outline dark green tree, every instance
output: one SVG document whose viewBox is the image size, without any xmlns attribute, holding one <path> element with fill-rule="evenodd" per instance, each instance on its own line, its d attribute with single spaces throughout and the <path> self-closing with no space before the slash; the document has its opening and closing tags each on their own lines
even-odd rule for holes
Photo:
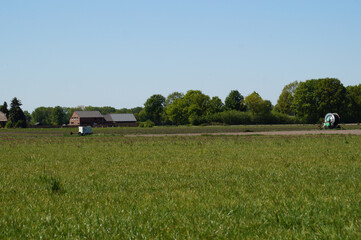
<svg viewBox="0 0 361 240">
<path fill-rule="evenodd" d="M 294 112 L 292 108 L 292 104 L 294 96 L 295 91 L 297 88 L 299 84 L 299 82 L 297 81 L 295 81 L 289 84 L 284 87 L 281 94 L 280 95 L 274 110 L 278 112 L 290 115 L 294 115 Z"/>
<path fill-rule="evenodd" d="M 206 113 L 208 105 L 210 98 L 209 96 L 202 93 L 201 91 L 197 90 L 188 90 L 183 99 L 186 103 L 187 109 L 188 118 L 190 117 L 206 115 Z"/>
<path fill-rule="evenodd" d="M 144 105 L 144 110 L 147 117 L 157 125 L 161 124 L 162 115 L 164 108 L 165 100 L 164 96 L 163 96 L 159 94 L 156 94 L 149 97 Z"/>
<path fill-rule="evenodd" d="M 56 106 L 52 111 L 52 124 L 55 125 L 61 125 L 67 122 L 66 115 L 63 108 L 59 106 Z"/>
<path fill-rule="evenodd" d="M 226 110 L 230 110 L 245 111 L 246 109 L 245 105 L 244 104 L 244 98 L 240 93 L 238 90 L 232 90 L 226 98 L 225 101 L 225 106 Z"/>
<path fill-rule="evenodd" d="M 51 125 L 53 121 L 52 117 L 53 109 L 54 108 L 48 107 L 38 107 L 33 111 L 31 115 L 32 119 L 32 123 L 34 124 L 47 125 Z"/>
<path fill-rule="evenodd" d="M 215 96 L 216 97 L 211 97 L 213 98 L 209 100 L 207 108 L 207 114 L 210 115 L 216 113 L 221 112 L 224 106 L 223 102 L 222 101 L 219 97 Z"/>
<path fill-rule="evenodd" d="M 24 113 L 26 120 L 27 124 L 30 124 L 31 120 L 31 114 L 27 111 L 25 109 Z"/>
<path fill-rule="evenodd" d="M 0 108 L 0 111 L 4 113 L 8 119 L 9 116 L 9 113 L 8 106 L 6 101 L 5 100 L 3 104 Z"/>
<path fill-rule="evenodd" d="M 178 125 L 183 124 L 187 124 L 194 121 L 194 119 L 207 114 L 207 109 L 210 98 L 209 96 L 204 94 L 198 90 L 190 90 L 183 96 L 185 97 L 176 99 L 166 108 L 166 112 L 169 119 L 172 123 Z"/>
<path fill-rule="evenodd" d="M 100 110 L 101 114 L 105 114 L 114 113 L 116 112 L 116 109 L 114 107 L 108 106 L 103 106 L 105 107 L 100 107 Z"/>
<path fill-rule="evenodd" d="M 346 101 L 346 89 L 338 79 L 334 78 L 324 78 L 322 79 L 314 79 L 305 81 L 300 83 L 295 92 L 292 106 L 295 112 L 297 118 L 304 122 L 311 123 L 316 123 L 325 116 L 326 113 L 331 112 L 336 112 L 342 115 L 345 111 Z"/>
<path fill-rule="evenodd" d="M 9 117 L 7 125 L 9 127 L 23 128 L 27 127 L 26 118 L 22 109 L 21 108 L 21 101 L 14 97 L 11 103 L 11 107 L 9 111 Z"/>
<path fill-rule="evenodd" d="M 354 86 L 347 86 L 346 89 L 347 108 L 346 109 L 347 112 L 344 117 L 341 118 L 348 122 L 354 122 L 359 123 L 361 120 L 361 84 Z"/>
</svg>

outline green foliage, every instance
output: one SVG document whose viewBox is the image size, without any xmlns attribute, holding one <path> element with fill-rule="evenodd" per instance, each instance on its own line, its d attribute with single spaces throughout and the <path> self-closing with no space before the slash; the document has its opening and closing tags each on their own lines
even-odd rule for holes
<svg viewBox="0 0 361 240">
<path fill-rule="evenodd" d="M 25 110 L 24 112 L 23 110 L 27 124 L 29 124 L 31 121 L 31 114 L 27 111 Z"/>
<path fill-rule="evenodd" d="M 41 125 L 47 125 L 45 126 L 54 125 L 60 125 L 68 123 L 69 119 L 67 113 L 68 110 L 69 112 L 69 109 L 58 106 L 54 107 L 39 107 L 34 110 L 31 115 L 33 124 L 38 123 Z"/>
<path fill-rule="evenodd" d="M 53 108 L 49 107 L 37 107 L 32 113 L 32 121 L 35 125 L 35 123 L 39 123 L 41 125 L 51 125 L 52 123 L 52 116 Z"/>
<path fill-rule="evenodd" d="M 246 111 L 246 107 L 244 104 L 244 98 L 240 93 L 238 90 L 232 90 L 226 98 L 225 101 L 225 108 L 228 110 Z"/>
<path fill-rule="evenodd" d="M 230 110 L 232 111 L 227 111 L 220 113 L 219 114 L 220 118 L 222 123 L 230 125 L 246 124 L 250 124 L 251 123 L 250 114 L 249 114 L 246 112 L 242 112 L 234 110 Z"/>
<path fill-rule="evenodd" d="M 189 90 L 184 96 L 183 98 L 178 98 L 173 101 L 169 106 L 167 106 L 166 112 L 170 121 L 175 125 L 186 124 L 197 121 L 196 119 L 200 118 L 207 113 L 207 108 L 210 98 L 198 90 Z"/>
<path fill-rule="evenodd" d="M 116 108 L 115 113 L 133 113 L 135 116 L 139 114 L 143 109 L 143 107 L 137 107 L 128 109 L 127 108 L 117 109 Z"/>
<path fill-rule="evenodd" d="M 173 101 L 169 106 L 167 106 L 166 112 L 171 122 L 176 125 L 183 124 L 187 124 L 194 121 L 204 115 L 206 115 L 207 111 L 208 104 L 210 100 L 209 96 L 204 94 L 198 90 L 189 90 L 184 96 L 183 98 L 178 98 Z"/>
<path fill-rule="evenodd" d="M 139 125 L 140 128 L 151 128 L 155 126 L 155 123 L 150 120 L 146 120 L 145 122 L 140 122 Z"/>
<path fill-rule="evenodd" d="M 14 97 L 11 103 L 11 107 L 9 111 L 9 116 L 8 121 L 10 122 L 6 124 L 7 127 L 14 128 L 23 128 L 27 127 L 26 119 L 24 113 L 21 108 L 21 101 Z"/>
<path fill-rule="evenodd" d="M 153 95 L 148 99 L 144 105 L 144 110 L 148 118 L 157 125 L 161 124 L 163 110 L 164 110 L 165 99 L 162 95 L 158 94 L 154 94 L 156 95 Z"/>
<path fill-rule="evenodd" d="M 143 122 L 147 120 L 148 118 L 148 117 L 144 109 L 142 109 L 139 113 L 137 119 L 138 121 Z"/>
<path fill-rule="evenodd" d="M 268 115 L 272 109 L 272 105 L 270 101 L 268 100 L 263 100 L 261 97 L 257 92 L 253 92 L 253 93 L 247 96 L 245 100 L 245 104 L 246 104 L 248 110 L 254 115 Z"/>
<path fill-rule="evenodd" d="M 190 123 L 191 118 L 196 116 L 198 117 L 206 114 L 207 113 L 207 109 L 210 98 L 209 96 L 202 93 L 201 91 L 197 90 L 189 90 L 185 95 L 183 99 L 182 99 L 187 107 L 186 112 L 187 110 L 188 119 Z"/>
<path fill-rule="evenodd" d="M 224 106 L 221 99 L 219 97 L 215 96 L 216 97 L 211 97 L 213 98 L 209 100 L 207 108 L 207 115 L 209 115 L 217 113 L 222 111 Z"/>
<path fill-rule="evenodd" d="M 166 109 L 166 113 L 170 121 L 175 125 L 183 125 L 188 123 L 188 114 L 187 109 L 188 107 L 186 102 L 182 99 L 175 99 Z"/>
<path fill-rule="evenodd" d="M 61 125 L 67 122 L 68 120 L 67 118 L 66 120 L 66 115 L 63 108 L 59 106 L 56 106 L 52 111 L 52 124 L 55 125 Z"/>
<path fill-rule="evenodd" d="M 294 95 L 295 92 L 299 84 L 299 82 L 297 81 L 295 81 L 289 84 L 284 87 L 275 107 L 275 111 L 286 114 L 290 115 L 294 115 L 294 110 L 293 112 L 292 106 Z"/>
<path fill-rule="evenodd" d="M 8 120 L 5 125 L 6 128 L 13 128 L 13 122 L 12 124 L 11 120 Z"/>
<path fill-rule="evenodd" d="M 82 110 L 87 111 L 99 111 L 100 113 L 106 115 L 104 114 L 115 113 L 116 111 L 117 110 L 113 107 L 109 106 L 97 107 L 91 106 L 87 106 Z"/>
<path fill-rule="evenodd" d="M 301 120 L 308 123 L 314 123 L 318 122 L 320 118 L 323 118 L 326 113 L 331 112 L 336 112 L 342 115 L 344 113 L 346 100 L 346 89 L 338 79 L 332 78 L 325 78 L 323 79 L 314 79 L 305 81 L 300 83 L 295 92 L 292 107 L 294 108 L 296 116 Z"/>
<path fill-rule="evenodd" d="M 344 117 L 343 116 L 344 121 L 349 122 L 359 123 L 361 120 L 361 84 L 358 84 L 360 85 L 346 87 L 346 94 L 347 112 Z"/>
<path fill-rule="evenodd" d="M 171 104 L 177 99 L 182 99 L 184 96 L 184 94 L 180 92 L 174 92 L 170 94 L 169 94 L 166 99 L 165 102 L 165 107 L 169 106 Z"/>
</svg>

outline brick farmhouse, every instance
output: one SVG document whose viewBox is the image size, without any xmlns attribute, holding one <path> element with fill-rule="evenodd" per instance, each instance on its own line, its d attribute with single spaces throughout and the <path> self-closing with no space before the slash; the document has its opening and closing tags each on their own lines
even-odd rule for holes
<svg viewBox="0 0 361 240">
<path fill-rule="evenodd" d="M 69 124 L 71 126 L 93 126 L 97 125 L 104 126 L 138 126 L 137 120 L 136 119 L 133 114 L 107 114 L 103 115 L 98 111 L 75 111 L 70 119 Z"/>
</svg>

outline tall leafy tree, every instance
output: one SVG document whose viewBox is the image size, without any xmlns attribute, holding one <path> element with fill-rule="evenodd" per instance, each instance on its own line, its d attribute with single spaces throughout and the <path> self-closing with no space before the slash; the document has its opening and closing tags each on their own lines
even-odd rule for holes
<svg viewBox="0 0 361 240">
<path fill-rule="evenodd" d="M 38 107 L 33 111 L 31 115 L 32 117 L 32 122 L 35 123 L 33 124 L 38 123 L 42 125 L 51 125 L 53 121 L 52 116 L 53 112 L 53 108 L 49 107 Z"/>
<path fill-rule="evenodd" d="M 185 94 L 184 98 L 183 98 L 186 104 L 188 109 L 187 110 L 188 118 L 191 116 L 199 116 L 206 115 L 206 113 L 208 105 L 210 98 L 209 96 L 202 93 L 201 91 L 197 90 L 190 90 Z"/>
<path fill-rule="evenodd" d="M 61 125 L 67 122 L 66 115 L 63 108 L 59 106 L 56 106 L 52 111 L 52 124 L 55 125 Z"/>
<path fill-rule="evenodd" d="M 31 121 L 31 114 L 27 111 L 25 110 L 24 112 L 23 110 L 27 124 L 29 124 Z"/>
<path fill-rule="evenodd" d="M 361 84 L 354 86 L 347 86 L 346 89 L 346 98 L 347 106 L 346 110 L 347 112 L 345 116 L 343 119 L 348 122 L 360 122 L 361 120 Z"/>
<path fill-rule="evenodd" d="M 246 111 L 246 108 L 244 104 L 244 97 L 242 96 L 238 90 L 232 90 L 226 98 L 225 101 L 225 108 L 228 110 Z"/>
<path fill-rule="evenodd" d="M 173 101 L 174 102 L 167 107 L 166 112 L 168 117 L 170 121 L 177 125 L 182 124 L 187 124 L 193 121 L 191 120 L 193 119 L 207 114 L 207 109 L 210 98 L 209 96 L 204 94 L 198 90 L 189 90 L 184 96 L 183 98 L 179 98 Z"/>
<path fill-rule="evenodd" d="M 184 94 L 180 92 L 174 92 L 170 94 L 169 94 L 166 99 L 165 102 L 165 107 L 168 106 L 173 103 L 176 99 L 180 99 L 184 97 Z"/>
<path fill-rule="evenodd" d="M 159 94 L 156 94 L 149 97 L 144 105 L 144 110 L 148 118 L 156 124 L 158 125 L 161 124 L 162 115 L 164 108 L 165 100 L 164 96 L 163 96 Z"/>
<path fill-rule="evenodd" d="M 5 100 L 3 104 L 0 108 L 0 111 L 4 113 L 8 119 L 9 116 L 9 113 L 8 106 L 6 101 Z"/>
<path fill-rule="evenodd" d="M 216 113 L 221 112 L 224 106 L 223 102 L 222 101 L 219 97 L 215 96 L 216 97 L 211 97 L 213 98 L 209 100 L 207 108 L 207 114 L 212 114 Z"/>
<path fill-rule="evenodd" d="M 282 92 L 279 97 L 279 98 L 275 107 L 275 111 L 286 114 L 290 115 L 294 115 L 294 112 L 292 108 L 292 104 L 294 96 L 295 91 L 297 88 L 299 84 L 298 80 L 293 82 L 287 85 L 283 88 Z"/>
<path fill-rule="evenodd" d="M 326 113 L 331 112 L 337 112 L 342 115 L 344 113 L 346 100 L 346 89 L 338 79 L 334 78 L 324 78 L 322 79 L 313 79 L 305 81 L 300 83 L 295 92 L 292 107 L 294 108 L 296 116 L 301 120 L 305 122 L 312 123 L 317 123 Z"/>
<path fill-rule="evenodd" d="M 176 125 L 181 125 L 189 123 L 188 118 L 188 106 L 186 102 L 183 98 L 178 98 L 180 99 L 175 99 L 168 107 L 167 105 L 166 112 L 167 116 L 172 123 Z"/>
<path fill-rule="evenodd" d="M 12 127 L 19 127 L 24 128 L 27 126 L 26 119 L 26 118 L 22 109 L 21 110 L 21 105 L 22 105 L 21 101 L 15 97 L 12 99 L 11 106 L 11 107 L 9 111 L 9 122 L 7 125 L 7 126 Z"/>
<path fill-rule="evenodd" d="M 255 115 L 256 114 L 262 115 L 270 113 L 270 112 L 272 109 L 272 105 L 270 101 L 268 100 L 263 100 L 261 96 L 256 92 L 253 92 L 253 93 L 249 95 L 245 98 L 245 102 L 247 106 L 247 108 L 251 113 Z"/>
</svg>

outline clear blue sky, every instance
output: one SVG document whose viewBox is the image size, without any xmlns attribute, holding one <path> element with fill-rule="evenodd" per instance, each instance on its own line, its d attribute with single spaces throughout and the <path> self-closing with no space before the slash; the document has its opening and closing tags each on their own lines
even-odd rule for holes
<svg viewBox="0 0 361 240">
<path fill-rule="evenodd" d="M 198 89 L 211 96 L 218 96 L 223 100 L 231 90 L 237 89 L 245 96 L 255 91 L 275 105 L 283 86 L 293 81 L 327 77 L 338 77 L 345 86 L 361 84 L 361 0 L 334 1 L 330 0 L 264 1 L 224 1 L 202 0 L 164 1 L 122 1 L 118 0 L 96 1 L 89 0 L 31 1 L 0 1 L 0 105 L 4 101 L 10 102 L 16 95 L 23 103 L 23 109 L 31 111 L 40 106 L 63 106 L 74 107 L 79 105 L 112 106 L 117 108 L 142 106 L 148 97 L 154 94 L 166 95 L 175 91 L 185 92 L 190 89 Z"/>
</svg>

